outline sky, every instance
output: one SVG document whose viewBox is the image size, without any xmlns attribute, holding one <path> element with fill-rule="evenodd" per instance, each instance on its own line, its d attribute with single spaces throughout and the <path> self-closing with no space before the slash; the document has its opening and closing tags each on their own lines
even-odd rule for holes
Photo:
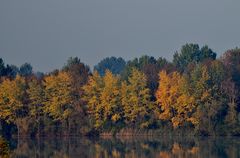
<svg viewBox="0 0 240 158">
<path fill-rule="evenodd" d="M 197 43 L 201 46 L 206 44 L 220 55 L 226 50 L 240 46 L 240 0 L 127 0 L 0 0 L 0 56 L 7 64 L 14 64 L 18 66 L 26 62 L 31 63 L 35 71 L 49 72 L 54 69 L 62 67 L 69 57 L 78 57 L 85 63 L 92 67 L 105 57 L 111 56 L 122 57 L 127 60 L 146 54 L 157 58 L 161 56 L 171 60 L 175 51 L 180 50 L 181 46 L 187 43 Z"/>
</svg>

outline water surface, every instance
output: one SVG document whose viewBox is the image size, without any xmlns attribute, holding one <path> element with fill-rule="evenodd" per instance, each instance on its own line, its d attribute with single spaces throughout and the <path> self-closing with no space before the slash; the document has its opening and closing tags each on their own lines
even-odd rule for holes
<svg viewBox="0 0 240 158">
<path fill-rule="evenodd" d="M 18 144 L 16 140 L 10 140 L 11 153 L 10 157 L 17 158 L 228 158 L 236 158 L 240 157 L 240 138 L 189 138 L 179 137 L 175 138 L 169 137 L 149 137 L 127 138 L 98 138 L 92 139 L 86 138 L 74 137 L 67 139 L 48 138 L 36 139 L 20 139 Z"/>
</svg>

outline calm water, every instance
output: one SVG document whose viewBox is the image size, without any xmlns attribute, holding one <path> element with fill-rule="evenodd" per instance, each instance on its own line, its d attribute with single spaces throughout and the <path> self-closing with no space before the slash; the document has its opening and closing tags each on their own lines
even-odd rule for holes
<svg viewBox="0 0 240 158">
<path fill-rule="evenodd" d="M 82 138 L 60 139 L 45 139 L 37 140 L 25 139 L 21 139 L 19 143 L 15 140 L 10 141 L 11 151 L 11 157 L 16 158 L 228 158 L 236 158 L 240 157 L 240 138 L 168 138 L 164 138 L 160 137 L 156 138 L 153 137 L 149 138 L 140 137 L 140 138 L 104 138 L 92 139 Z"/>
</svg>

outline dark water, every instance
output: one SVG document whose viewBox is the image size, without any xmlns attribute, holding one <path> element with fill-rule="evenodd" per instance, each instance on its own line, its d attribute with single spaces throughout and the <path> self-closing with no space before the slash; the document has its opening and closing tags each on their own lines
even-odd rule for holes
<svg viewBox="0 0 240 158">
<path fill-rule="evenodd" d="M 82 138 L 60 139 L 41 139 L 37 140 L 27 139 L 20 139 L 19 143 L 15 140 L 10 141 L 11 153 L 10 157 L 17 158 L 228 158 L 240 158 L 240 138 L 186 138 L 154 137 L 147 138 L 143 137 L 139 137 L 137 138 L 102 138 L 92 139 Z"/>
</svg>

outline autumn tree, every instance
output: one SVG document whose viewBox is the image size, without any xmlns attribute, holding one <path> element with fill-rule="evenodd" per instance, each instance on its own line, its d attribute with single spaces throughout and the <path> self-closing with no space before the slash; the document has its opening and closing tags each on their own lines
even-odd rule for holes
<svg viewBox="0 0 240 158">
<path fill-rule="evenodd" d="M 146 77 L 147 81 L 147 86 L 150 90 L 151 100 L 155 100 L 155 91 L 157 90 L 158 86 L 158 75 L 159 71 L 164 69 L 168 71 L 168 70 L 172 69 L 172 65 L 164 58 L 160 57 L 157 59 L 151 56 L 144 55 L 139 58 L 136 58 L 132 60 L 128 61 L 121 75 L 122 80 L 128 80 L 128 79 L 131 74 L 132 69 L 134 68 L 142 72 L 143 72 Z"/>
<path fill-rule="evenodd" d="M 95 71 L 91 77 L 90 78 L 88 84 L 84 86 L 85 94 L 85 98 L 87 101 L 87 103 L 90 115 L 94 118 L 94 125 L 96 129 L 103 129 L 103 127 L 106 129 L 113 128 L 114 123 L 116 128 L 118 122 L 121 121 L 122 115 L 121 111 L 122 112 L 120 103 L 119 78 L 111 73 L 111 72 L 107 70 L 102 78 L 96 71 Z"/>
<path fill-rule="evenodd" d="M 166 120 L 171 122 L 175 128 L 181 126 L 185 123 L 188 122 L 192 122 L 190 123 L 195 124 L 195 120 L 192 116 L 195 107 L 194 102 L 194 98 L 190 96 L 190 95 L 186 86 L 186 81 L 184 77 L 179 73 L 178 72 L 174 72 L 170 74 L 167 74 L 166 71 L 161 71 L 159 75 L 160 79 L 160 84 L 158 89 L 156 93 L 157 103 L 159 104 L 160 108 L 159 118 L 163 120 Z"/>
<path fill-rule="evenodd" d="M 20 132 L 20 127 L 22 124 L 22 122 L 21 121 L 27 116 L 28 112 L 28 107 L 26 104 L 26 84 L 25 79 L 19 76 L 17 76 L 16 79 L 12 80 L 6 79 L 0 84 L 0 118 L 4 120 L 9 123 L 13 123 L 17 126 L 18 132 L 18 137 L 19 137 L 21 130 Z"/>
<path fill-rule="evenodd" d="M 30 111 L 30 116 L 37 122 L 38 130 L 38 135 L 40 135 L 40 126 L 41 120 L 44 114 L 44 107 L 45 99 L 44 88 L 42 84 L 41 80 L 37 80 L 36 78 L 32 78 L 28 83 L 28 87 L 27 91 L 28 97 L 28 103 Z"/>
<path fill-rule="evenodd" d="M 88 110 L 88 113 L 91 117 L 95 128 L 98 128 L 104 123 L 102 122 L 103 118 L 103 106 L 102 108 L 100 99 L 102 90 L 104 88 L 104 84 L 102 78 L 98 73 L 97 71 L 94 71 L 92 76 L 90 76 L 88 81 L 86 85 L 83 86 L 84 93 L 84 97 L 83 98 L 86 102 Z"/>
<path fill-rule="evenodd" d="M 64 123 L 65 121 L 68 127 L 68 132 L 70 132 L 70 128 L 71 128 L 69 119 L 72 113 L 73 107 L 72 103 L 71 90 L 71 81 L 68 73 L 64 72 L 60 72 L 56 75 L 52 75 L 44 77 L 45 94 L 46 100 L 44 108 L 44 112 L 48 113 L 54 120 Z"/>
<path fill-rule="evenodd" d="M 117 125 L 122 118 L 122 109 L 120 101 L 120 88 L 119 90 L 120 85 L 119 78 L 118 76 L 114 76 L 111 72 L 107 70 L 105 73 L 105 77 L 104 75 L 103 80 L 104 87 L 101 93 L 100 99 L 101 103 L 101 105 L 103 108 L 103 121 L 110 125 L 111 127 L 112 128 Z"/>
<path fill-rule="evenodd" d="M 153 108 L 153 104 L 150 100 L 150 91 L 147 87 L 147 80 L 145 75 L 141 72 L 134 68 L 133 67 L 131 74 L 128 79 L 128 83 L 124 82 L 122 83 L 121 90 L 121 99 L 124 112 L 124 116 L 127 126 L 144 128 L 148 127 L 152 124 L 151 123 L 150 121 Z"/>
</svg>

